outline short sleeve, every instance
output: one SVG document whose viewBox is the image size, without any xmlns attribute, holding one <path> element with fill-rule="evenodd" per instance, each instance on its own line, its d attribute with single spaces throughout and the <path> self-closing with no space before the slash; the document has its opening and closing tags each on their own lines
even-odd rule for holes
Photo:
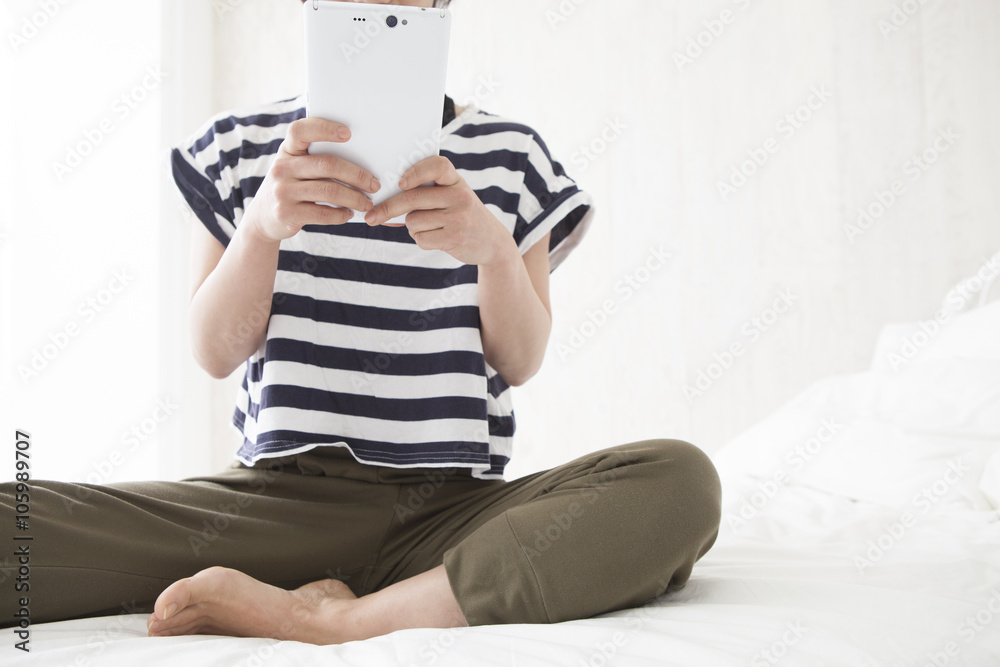
<svg viewBox="0 0 1000 667">
<path fill-rule="evenodd" d="M 523 184 L 520 194 L 514 236 L 522 254 L 551 231 L 549 246 L 550 269 L 554 270 L 581 241 L 591 222 L 594 211 L 592 197 L 580 188 L 566 173 L 561 164 L 552 158 L 543 140 L 536 134 L 532 134 L 528 145 Z"/>
<path fill-rule="evenodd" d="M 176 185 L 186 204 L 213 236 L 226 246 L 235 233 L 236 225 L 233 201 L 234 192 L 232 185 L 227 179 L 231 171 L 226 164 L 226 153 L 220 145 L 216 122 L 209 121 L 206 125 L 171 150 L 170 158 L 172 175 Z"/>
</svg>

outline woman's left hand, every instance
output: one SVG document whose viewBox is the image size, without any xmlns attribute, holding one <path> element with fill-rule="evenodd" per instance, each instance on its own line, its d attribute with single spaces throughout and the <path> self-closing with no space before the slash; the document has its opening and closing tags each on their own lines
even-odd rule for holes
<svg viewBox="0 0 1000 667">
<path fill-rule="evenodd" d="M 488 265 L 502 258 L 504 246 L 513 242 L 513 238 L 502 224 L 486 207 L 472 188 L 464 181 L 448 158 L 441 156 L 431 156 L 417 163 L 403 174 L 398 185 L 404 191 L 375 207 L 364 216 L 367 224 L 374 226 L 405 214 L 405 225 L 419 248 L 442 250 L 465 264 Z M 434 183 L 426 187 L 420 187 L 424 183 Z"/>
</svg>

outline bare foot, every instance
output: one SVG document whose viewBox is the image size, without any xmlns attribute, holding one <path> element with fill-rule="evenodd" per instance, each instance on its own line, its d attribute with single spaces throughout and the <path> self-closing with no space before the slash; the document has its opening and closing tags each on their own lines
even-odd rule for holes
<svg viewBox="0 0 1000 667">
<path fill-rule="evenodd" d="M 291 591 L 265 584 L 239 571 L 222 567 L 211 567 L 172 584 L 159 595 L 147 623 L 149 636 L 168 636 L 198 634 L 213 634 L 301 641 L 316 644 L 332 644 L 358 639 L 352 629 L 350 609 L 357 598 L 343 582 L 335 579 L 320 580 Z"/>
</svg>

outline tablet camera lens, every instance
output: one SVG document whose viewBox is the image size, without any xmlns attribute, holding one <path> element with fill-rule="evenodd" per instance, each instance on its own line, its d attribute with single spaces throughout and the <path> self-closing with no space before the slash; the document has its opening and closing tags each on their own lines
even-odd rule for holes
<svg viewBox="0 0 1000 667">
<path fill-rule="evenodd" d="M 386 19 L 386 23 L 388 27 L 393 28 L 397 26 L 398 20 L 396 16 L 389 15 Z"/>
</svg>

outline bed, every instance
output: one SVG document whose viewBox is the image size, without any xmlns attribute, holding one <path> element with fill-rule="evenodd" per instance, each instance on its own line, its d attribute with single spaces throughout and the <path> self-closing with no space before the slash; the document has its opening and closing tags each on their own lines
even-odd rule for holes
<svg viewBox="0 0 1000 667">
<path fill-rule="evenodd" d="M 786 666 L 841 665 L 856 667 L 989 667 L 1000 663 L 1000 301 L 975 306 L 950 294 L 943 307 L 943 324 L 889 325 L 882 330 L 869 371 L 819 381 L 776 412 L 728 443 L 714 457 L 724 484 L 723 526 L 716 546 L 699 562 L 686 589 L 638 608 L 551 626 L 514 625 L 445 630 L 407 630 L 362 642 L 320 647 L 291 642 L 206 636 L 148 639 L 145 635 L 145 615 L 127 614 L 33 626 L 30 657 L 13 649 L 9 633 L 0 660 L 3 665 L 289 665 L 561 665 L 600 667 L 605 665 Z"/>
</svg>

